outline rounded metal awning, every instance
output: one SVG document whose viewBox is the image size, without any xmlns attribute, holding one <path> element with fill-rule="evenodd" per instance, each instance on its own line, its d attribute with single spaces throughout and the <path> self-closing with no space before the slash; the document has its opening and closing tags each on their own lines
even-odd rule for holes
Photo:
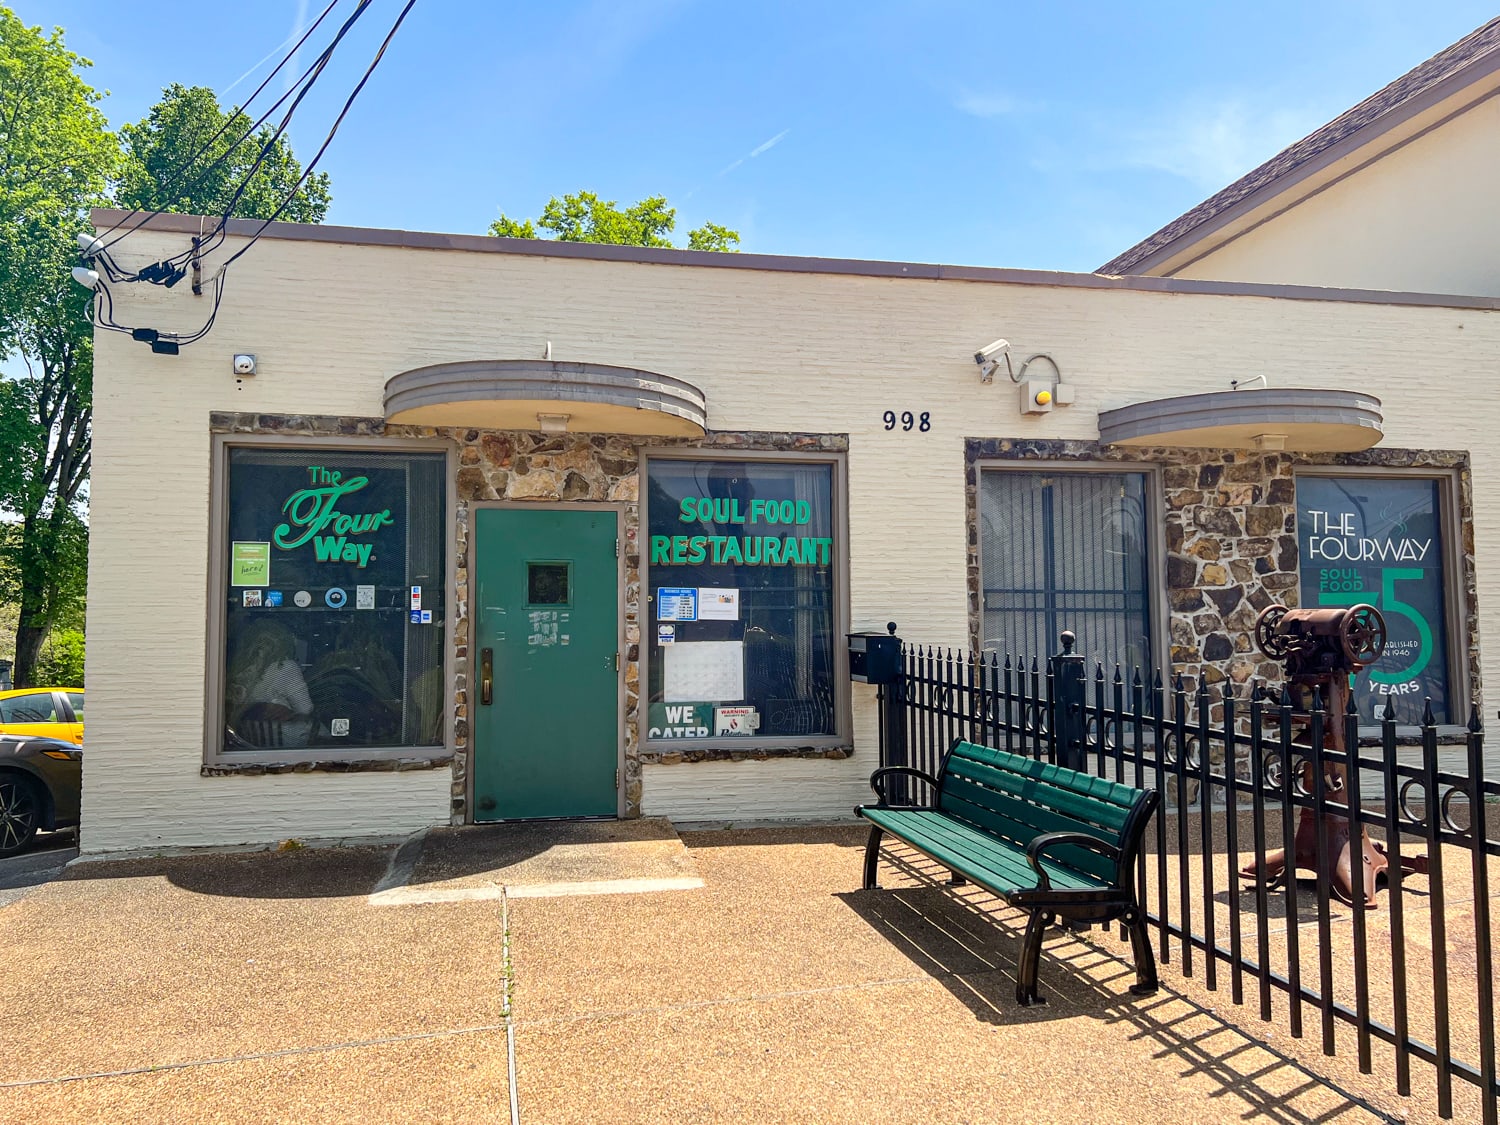
<svg viewBox="0 0 1500 1125">
<path fill-rule="evenodd" d="M 1169 446 L 1203 448 L 1277 450 L 1304 452 L 1351 452 L 1368 448 L 1381 441 L 1383 419 L 1380 400 L 1372 395 L 1345 390 L 1264 388 L 1192 395 L 1149 401 L 1099 413 L 1100 444 L 1122 446 Z"/>
<path fill-rule="evenodd" d="M 701 436 L 706 430 L 706 397 L 700 389 L 682 380 L 641 370 L 591 363 L 571 363 L 546 360 L 490 360 L 439 364 L 403 372 L 388 380 L 385 390 L 385 416 L 387 423 L 492 429 L 584 432 L 663 436 Z"/>
</svg>

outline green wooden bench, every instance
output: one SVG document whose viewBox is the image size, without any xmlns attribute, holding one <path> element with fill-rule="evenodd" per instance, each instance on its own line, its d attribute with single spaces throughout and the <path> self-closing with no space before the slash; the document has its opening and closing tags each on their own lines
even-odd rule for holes
<svg viewBox="0 0 1500 1125">
<path fill-rule="evenodd" d="M 1155 993 L 1159 982 L 1142 909 L 1135 892 L 1135 867 L 1145 829 L 1160 800 L 1157 793 L 959 739 L 945 755 L 937 778 L 912 767 L 888 767 L 875 771 L 870 780 L 879 803 L 857 806 L 854 812 L 872 823 L 864 864 L 864 888 L 877 889 L 877 861 L 883 833 L 898 839 L 952 871 L 954 883 L 972 882 L 1030 913 L 1018 966 L 1017 999 L 1023 1006 L 1045 1001 L 1036 987 L 1043 932 L 1055 919 L 1092 923 L 1122 920 L 1129 931 L 1137 974 L 1133 994 Z M 891 805 L 887 799 L 886 780 L 901 773 L 920 778 L 932 788 L 931 805 Z"/>
</svg>

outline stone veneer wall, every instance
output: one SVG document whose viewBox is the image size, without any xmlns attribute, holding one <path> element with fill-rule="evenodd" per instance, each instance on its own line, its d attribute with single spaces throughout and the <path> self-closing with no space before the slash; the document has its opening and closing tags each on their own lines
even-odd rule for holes
<svg viewBox="0 0 1500 1125">
<path fill-rule="evenodd" d="M 588 434 L 559 434 L 388 425 L 380 418 L 215 413 L 210 419 L 213 432 L 339 438 L 380 436 L 445 440 L 457 447 L 456 522 L 453 555 L 456 591 L 452 634 L 454 743 L 450 820 L 457 825 L 466 820 L 470 761 L 469 695 L 469 588 L 470 514 L 472 505 L 486 501 L 607 502 L 622 504 L 626 651 L 623 655 L 626 692 L 623 781 L 626 817 L 640 816 L 642 764 L 798 756 L 846 757 L 846 750 L 723 748 L 645 750 L 639 744 L 641 609 L 639 533 L 640 460 L 643 449 L 692 448 L 723 454 L 737 452 L 843 452 L 848 450 L 848 435 L 745 432 L 712 432 L 699 439 L 674 439 Z M 368 768 L 396 768 L 376 761 Z"/>
<path fill-rule="evenodd" d="M 1159 448 L 1103 448 L 1096 442 L 1039 440 L 967 439 L 965 449 L 970 645 L 981 649 L 982 608 L 979 565 L 978 464 L 985 461 L 1099 462 L 1159 468 L 1164 502 L 1160 517 L 1164 529 L 1169 670 L 1247 695 L 1250 680 L 1281 681 L 1281 666 L 1261 656 L 1252 639 L 1257 614 L 1269 604 L 1298 605 L 1299 577 L 1294 471 L 1318 466 L 1457 469 L 1461 543 L 1456 545 L 1461 553 L 1460 617 L 1467 635 L 1469 694 L 1477 707 L 1480 699 L 1477 602 L 1472 513 L 1472 481 L 1466 452 L 1375 448 L 1355 454 L 1302 454 Z"/>
</svg>

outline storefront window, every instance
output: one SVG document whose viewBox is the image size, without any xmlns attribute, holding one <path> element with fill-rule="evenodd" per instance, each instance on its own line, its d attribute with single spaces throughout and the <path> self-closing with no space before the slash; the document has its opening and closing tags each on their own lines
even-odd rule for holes
<svg viewBox="0 0 1500 1125">
<path fill-rule="evenodd" d="M 1301 603 L 1305 607 L 1371 604 L 1381 611 L 1388 634 L 1383 657 L 1356 677 L 1354 693 L 1362 721 L 1374 723 L 1382 717 L 1387 702 L 1393 703 L 1398 723 L 1419 723 L 1429 697 L 1438 723 L 1454 722 L 1449 690 L 1447 606 L 1441 511 L 1441 480 L 1394 477 L 1299 475 L 1296 481 Z"/>
<path fill-rule="evenodd" d="M 229 450 L 227 495 L 228 513 L 222 716 L 222 751 L 292 750 L 305 753 L 441 745 L 444 740 L 443 632 L 446 609 L 445 526 L 445 455 L 244 447 Z"/>
<path fill-rule="evenodd" d="M 836 645 L 835 616 L 834 467 L 830 464 L 742 461 L 652 460 L 648 474 L 648 580 L 649 634 L 647 738 L 654 740 L 725 737 L 829 736 L 837 734 L 834 673 Z"/>
<path fill-rule="evenodd" d="M 1071 629 L 1078 638 L 1078 651 L 1109 666 L 1152 667 L 1146 475 L 1095 471 L 1041 472 L 1007 469 L 982 471 L 979 503 L 984 648 L 1024 659 L 1044 659 L 1059 650 L 1061 632 Z"/>
</svg>

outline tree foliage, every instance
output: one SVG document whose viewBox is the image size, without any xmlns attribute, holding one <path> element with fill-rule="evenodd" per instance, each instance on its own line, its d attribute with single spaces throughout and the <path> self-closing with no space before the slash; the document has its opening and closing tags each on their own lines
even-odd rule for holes
<svg viewBox="0 0 1500 1125">
<path fill-rule="evenodd" d="M 54 241 L 61 228 L 83 216 L 88 202 L 100 196 L 116 165 L 117 147 L 96 104 L 100 97 L 79 75 L 90 63 L 65 48 L 60 29 L 44 35 L 41 29 L 28 27 L 8 8 L 0 7 L 0 353 L 12 353 L 28 311 L 36 309 L 53 286 L 45 271 L 59 260 L 72 258 L 73 246 L 59 248 Z"/>
<path fill-rule="evenodd" d="M 675 226 L 675 209 L 668 206 L 664 196 L 651 196 L 622 210 L 614 200 L 601 200 L 594 192 L 580 192 L 549 200 L 538 220 L 515 220 L 503 215 L 490 226 L 489 233 L 496 236 L 534 239 L 548 236 L 537 234 L 538 228 L 550 233 L 552 239 L 565 242 L 598 243 L 670 248 L 674 245 L 669 237 Z M 688 232 L 689 249 L 734 252 L 741 238 L 737 232 L 712 222 Z"/>
<path fill-rule="evenodd" d="M 253 121 L 241 110 L 223 111 L 212 89 L 172 84 L 164 89 L 162 98 L 139 123 L 123 125 L 120 134 L 125 156 L 114 196 L 119 207 L 207 215 L 230 213 L 243 218 L 269 218 L 295 188 L 295 193 L 279 217 L 290 222 L 321 223 L 331 202 L 329 175 L 315 172 L 298 188 L 297 183 L 304 171 L 285 134 L 272 140 L 274 131 L 267 125 L 240 142 Z M 196 163 L 194 157 L 208 146 Z"/>
<path fill-rule="evenodd" d="M 84 687 L 85 636 L 81 630 L 74 628 L 60 628 L 53 633 L 40 653 L 35 677 L 36 683 L 61 687 Z"/>
<path fill-rule="evenodd" d="M 88 208 L 100 201 L 118 162 L 118 147 L 96 106 L 100 96 L 80 76 L 90 63 L 65 48 L 61 32 L 26 27 L 8 8 L 0 8 L 0 348 L 7 357 L 21 356 L 27 374 L 0 382 L 0 436 L 5 452 L 0 469 L 0 512 L 14 524 L 0 546 L 18 609 L 14 677 L 19 686 L 31 684 L 42 644 L 53 625 L 82 602 L 88 534 L 81 514 L 91 456 L 92 330 L 85 314 L 89 297 L 68 275 L 76 259 L 76 236 L 88 227 Z"/>
</svg>

